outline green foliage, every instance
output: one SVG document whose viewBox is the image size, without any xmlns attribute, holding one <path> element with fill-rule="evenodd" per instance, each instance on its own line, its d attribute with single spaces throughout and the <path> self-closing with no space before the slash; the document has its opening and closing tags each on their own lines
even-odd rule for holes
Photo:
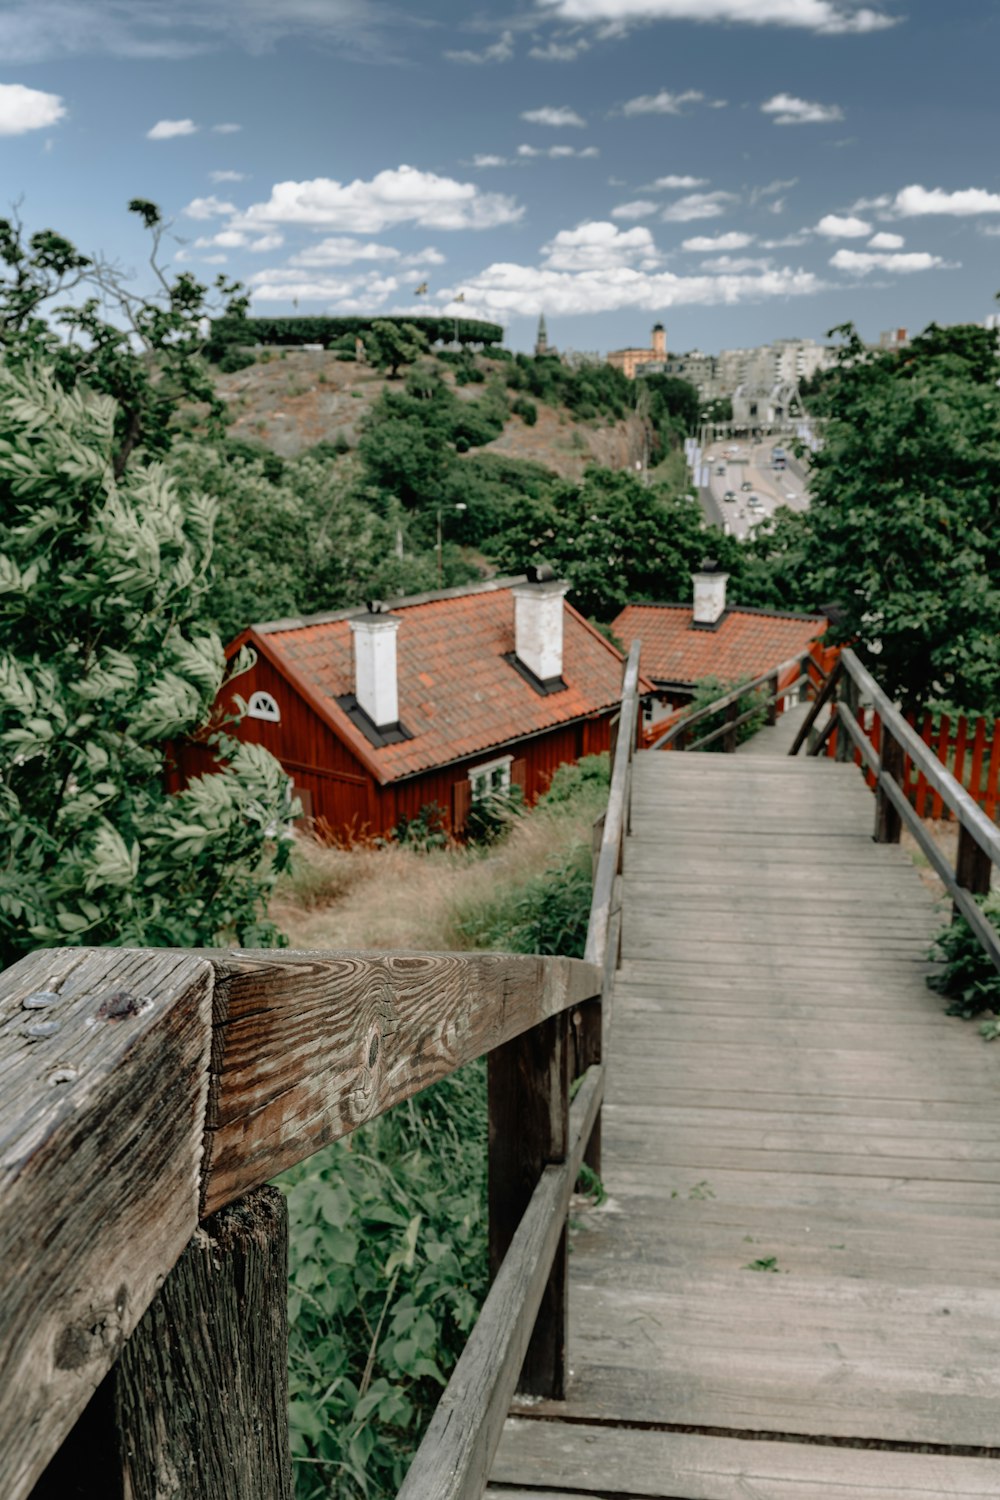
<svg viewBox="0 0 1000 1500">
<path fill-rule="evenodd" d="M 586 364 L 572 369 L 554 355 L 530 356 L 518 353 L 505 372 L 505 379 L 508 386 L 552 406 L 563 405 L 579 420 L 599 419 L 610 422 L 627 416 L 632 409 L 634 400 L 634 385 L 618 370 L 607 364 Z"/>
<path fill-rule="evenodd" d="M 811 460 L 805 588 L 813 600 L 836 600 L 844 612 L 838 638 L 854 641 L 888 693 L 910 709 L 937 702 L 988 715 L 1000 714 L 1000 392 L 996 386 L 1000 367 L 992 334 L 978 328 L 930 329 L 900 355 L 866 351 L 851 326 L 846 324 L 839 365 L 812 404 L 826 418 L 824 447 Z"/>
<path fill-rule="evenodd" d="M 239 744 L 221 732 L 209 738 L 228 764 L 173 797 L 165 792 L 166 742 L 203 726 L 225 673 L 219 638 L 195 622 L 208 585 L 215 508 L 197 489 L 184 495 L 160 466 L 132 467 L 116 480 L 112 467 L 118 410 L 109 398 L 64 391 L 50 369 L 0 367 L 0 734 L 4 767 L 0 784 L 0 963 L 44 944 L 193 946 L 233 940 L 260 946 L 278 939 L 264 914 L 272 877 L 288 852 L 280 833 L 290 812 L 289 781 L 276 761 L 257 746 Z"/>
<path fill-rule="evenodd" d="M 392 832 L 394 841 L 425 851 L 446 847 L 451 842 L 449 830 L 450 822 L 447 811 L 436 802 L 422 805 L 415 817 L 409 818 L 404 815 L 399 819 Z"/>
<path fill-rule="evenodd" d="M 369 362 L 379 369 L 388 369 L 390 378 L 395 379 L 402 364 L 411 364 L 427 351 L 428 341 L 423 331 L 412 323 L 386 320 L 375 320 L 364 336 L 365 351 Z"/>
<path fill-rule="evenodd" d="M 137 295 L 114 265 L 80 254 L 68 240 L 48 229 L 27 237 L 18 218 L 0 219 L 0 351 L 8 364 L 23 365 L 44 356 L 67 391 L 79 385 L 114 398 L 113 471 L 119 478 L 133 451 L 149 460 L 165 455 L 171 445 L 173 420 L 181 402 L 204 402 L 207 428 L 221 434 L 227 411 L 216 394 L 207 364 L 205 322 L 213 301 L 224 306 L 229 328 L 240 329 L 247 304 L 240 286 L 219 275 L 210 290 L 186 271 L 171 281 L 158 264 L 158 252 L 166 228 L 156 204 L 134 198 L 127 207 L 140 218 L 152 241 L 151 265 L 160 289 L 155 297 Z M 85 295 L 66 303 L 61 299 L 82 288 Z M 109 321 L 109 307 L 119 321 Z"/>
<path fill-rule="evenodd" d="M 765 689 L 758 688 L 740 696 L 736 704 L 737 716 L 757 708 L 757 713 L 736 730 L 736 743 L 740 744 L 752 737 L 763 725 L 766 719 Z M 736 682 L 727 682 L 712 675 L 699 680 L 695 685 L 692 699 L 685 711 L 691 715 L 708 706 L 738 686 Z M 722 709 L 698 722 L 691 731 L 692 737 L 696 741 L 722 727 L 727 721 L 728 709 Z M 707 752 L 724 752 L 724 736 L 704 747 Z"/>
<path fill-rule="evenodd" d="M 725 539 L 719 533 L 705 534 L 699 507 L 659 485 L 644 486 L 630 473 L 592 468 L 580 485 L 564 484 L 537 498 L 521 495 L 510 501 L 502 531 L 484 544 L 501 568 L 519 572 L 529 562 L 547 562 L 571 581 L 573 602 L 584 614 L 608 621 L 626 602 L 644 599 L 686 598 L 690 591 L 690 574 L 709 548 L 722 556 Z"/>
<path fill-rule="evenodd" d="M 683 436 L 697 432 L 701 412 L 703 408 L 697 388 L 689 382 L 677 377 L 659 374 L 642 376 L 642 386 L 648 393 L 650 400 L 650 416 L 659 431 L 669 424 Z"/>
<path fill-rule="evenodd" d="M 318 1500 L 334 1493 L 343 1500 L 388 1500 L 398 1489 L 412 1453 L 472 1327 L 487 1287 L 485 1067 L 479 1062 L 446 1079 L 293 1170 L 280 1181 L 289 1201 L 290 1420 L 299 1500 Z"/>
<path fill-rule="evenodd" d="M 537 877 L 513 895 L 471 915 L 462 927 L 471 945 L 485 949 L 499 948 L 522 953 L 562 954 L 573 957 L 583 957 L 592 892 L 591 853 L 589 846 L 581 841 L 567 855 L 551 863 L 542 876 Z"/>
<path fill-rule="evenodd" d="M 928 981 L 930 986 L 949 998 L 948 1013 L 968 1019 L 989 1010 L 1000 1017 L 1000 974 L 965 919 L 960 916 L 936 935 L 933 957 L 943 962 L 943 969 Z M 1000 890 L 994 890 L 987 896 L 975 897 L 985 916 L 1000 932 Z M 1000 1031 L 995 1022 L 986 1022 L 983 1031 L 992 1040 Z"/>
<path fill-rule="evenodd" d="M 513 823 L 521 814 L 523 807 L 523 793 L 519 786 L 511 785 L 503 790 L 473 798 L 467 817 L 464 833 L 467 843 L 483 847 L 495 844 L 509 833 Z"/>
<path fill-rule="evenodd" d="M 533 426 L 537 424 L 538 409 L 535 403 L 526 397 L 521 396 L 512 403 L 511 411 L 522 419 L 527 426 Z"/>
<path fill-rule="evenodd" d="M 357 316 L 325 317 L 232 318 L 225 316 L 213 320 L 211 350 L 213 354 L 230 342 L 293 346 L 312 344 L 353 350 L 353 336 L 366 334 L 376 322 L 398 321 Z M 429 343 L 450 342 L 457 338 L 460 344 L 498 345 L 504 336 L 501 325 L 472 319 L 428 316 L 415 316 L 400 320 L 417 327 Z"/>
</svg>

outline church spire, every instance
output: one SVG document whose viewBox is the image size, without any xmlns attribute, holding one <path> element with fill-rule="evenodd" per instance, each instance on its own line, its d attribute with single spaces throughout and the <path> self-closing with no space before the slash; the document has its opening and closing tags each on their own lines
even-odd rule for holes
<svg viewBox="0 0 1000 1500">
<path fill-rule="evenodd" d="M 535 356 L 543 355 L 548 352 L 548 341 L 546 323 L 543 313 L 539 318 L 535 349 Z"/>
</svg>

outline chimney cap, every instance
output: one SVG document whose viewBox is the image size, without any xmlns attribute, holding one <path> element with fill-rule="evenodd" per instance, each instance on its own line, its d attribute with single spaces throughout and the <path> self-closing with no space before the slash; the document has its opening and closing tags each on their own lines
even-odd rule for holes
<svg viewBox="0 0 1000 1500">
<path fill-rule="evenodd" d="M 533 583 L 543 583 L 555 580 L 556 574 L 551 565 L 543 563 L 536 565 L 529 565 L 525 571 L 528 582 Z"/>
<path fill-rule="evenodd" d="M 377 615 L 387 614 L 391 611 L 389 605 L 384 601 L 378 599 L 366 600 L 366 610 L 368 614 Z"/>
<path fill-rule="evenodd" d="M 724 567 L 717 559 L 711 557 L 707 557 L 702 560 L 698 571 L 705 574 L 714 574 L 726 571 Z"/>
</svg>

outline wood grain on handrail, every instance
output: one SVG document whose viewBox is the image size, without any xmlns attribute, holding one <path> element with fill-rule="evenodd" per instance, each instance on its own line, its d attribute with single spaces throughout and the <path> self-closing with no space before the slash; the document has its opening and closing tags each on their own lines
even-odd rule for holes
<svg viewBox="0 0 1000 1500">
<path fill-rule="evenodd" d="M 205 1147 L 203 1214 L 208 1214 L 435 1081 L 552 1016 L 601 992 L 601 971 L 594 965 L 570 958 L 478 953 L 236 951 L 206 953 L 215 972 L 213 1062 Z"/>
</svg>

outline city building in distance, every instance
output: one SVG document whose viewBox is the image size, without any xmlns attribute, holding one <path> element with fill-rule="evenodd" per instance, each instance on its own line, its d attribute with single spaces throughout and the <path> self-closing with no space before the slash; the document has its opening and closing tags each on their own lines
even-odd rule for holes
<svg viewBox="0 0 1000 1500">
<path fill-rule="evenodd" d="M 658 321 L 653 327 L 651 337 L 651 346 L 647 348 L 631 347 L 609 352 L 606 357 L 607 363 L 621 370 L 626 377 L 633 380 L 640 369 L 654 365 L 661 369 L 667 358 L 665 326 Z"/>
</svg>

